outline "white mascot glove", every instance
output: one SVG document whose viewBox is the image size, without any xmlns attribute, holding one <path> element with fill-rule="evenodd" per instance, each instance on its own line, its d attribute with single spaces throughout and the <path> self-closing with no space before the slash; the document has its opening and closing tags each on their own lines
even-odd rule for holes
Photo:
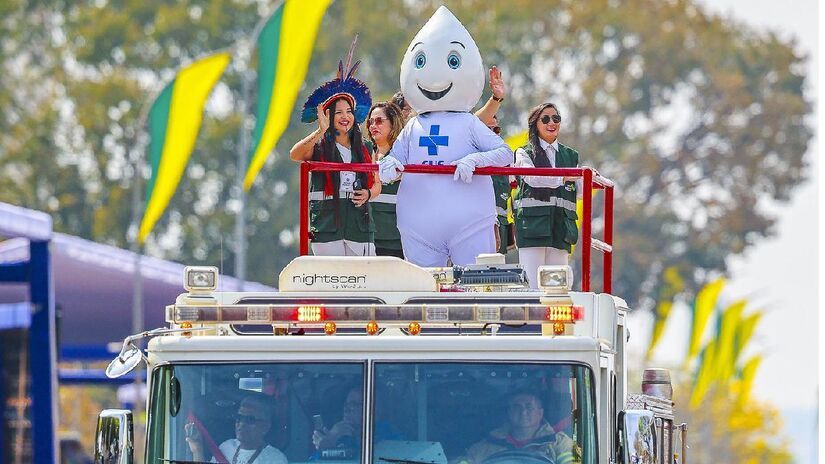
<svg viewBox="0 0 825 464">
<path fill-rule="evenodd" d="M 471 158 L 472 154 L 458 160 L 451 162 L 451 164 L 457 166 L 454 175 L 454 180 L 459 180 L 459 179 L 468 184 L 472 182 L 473 173 L 476 167 L 476 163 L 474 159 Z"/>
<path fill-rule="evenodd" d="M 399 178 L 400 176 L 400 172 L 404 171 L 404 167 L 402 163 L 392 156 L 386 156 L 379 161 L 379 169 L 378 173 L 379 179 L 383 184 L 387 184 Z"/>
</svg>

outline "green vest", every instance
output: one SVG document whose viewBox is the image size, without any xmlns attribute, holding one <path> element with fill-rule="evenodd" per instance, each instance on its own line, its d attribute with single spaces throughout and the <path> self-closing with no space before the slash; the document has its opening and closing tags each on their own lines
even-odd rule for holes
<svg viewBox="0 0 825 464">
<path fill-rule="evenodd" d="M 578 230 L 575 222 L 577 218 L 576 207 L 576 182 L 566 182 L 558 188 L 535 188 L 528 185 L 523 178 L 518 177 L 519 189 L 514 200 L 517 247 L 521 248 L 532 247 L 550 247 L 570 251 L 578 239 Z M 554 167 L 578 167 L 578 152 L 560 143 Z M 530 143 L 521 148 L 529 155 L 536 167 L 550 167 L 537 161 Z"/>
<path fill-rule="evenodd" d="M 492 180 L 494 189 L 497 215 L 501 218 L 503 215 L 504 219 L 503 223 L 499 218 L 499 222 L 506 225 L 506 219 L 508 206 L 507 204 L 511 194 L 511 189 L 509 180 L 509 176 L 492 176 Z"/>
<path fill-rule="evenodd" d="M 402 248 L 400 233 L 397 228 L 396 201 L 397 192 L 400 184 L 400 180 L 383 186 L 380 195 L 371 201 L 374 223 L 375 221 L 375 246 L 378 248 L 401 250 Z"/>
<path fill-rule="evenodd" d="M 310 231 L 313 241 L 319 243 L 330 242 L 344 239 L 362 243 L 372 243 L 374 239 L 375 226 L 373 222 L 370 203 L 359 208 L 354 205 L 351 198 L 346 198 L 346 193 L 340 192 L 340 176 L 338 172 L 313 171 L 311 175 L 310 192 Z M 330 157 L 322 152 L 322 146 L 320 142 L 314 146 L 312 161 L 343 162 L 341 155 L 336 147 Z M 368 184 L 368 173 L 356 173 L 356 178 L 365 189 Z M 365 159 L 364 154 L 352 151 L 352 163 L 363 163 Z M 324 189 L 328 178 L 331 182 L 334 195 L 325 195 Z"/>
</svg>

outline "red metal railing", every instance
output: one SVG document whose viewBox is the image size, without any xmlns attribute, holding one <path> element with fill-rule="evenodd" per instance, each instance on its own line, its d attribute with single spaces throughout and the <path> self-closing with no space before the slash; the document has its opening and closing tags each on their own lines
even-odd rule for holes
<svg viewBox="0 0 825 464">
<path fill-rule="evenodd" d="M 527 168 L 505 167 L 486 167 L 476 169 L 473 173 L 481 175 L 513 175 L 583 177 L 583 216 L 581 220 L 582 266 L 581 287 L 582 291 L 590 291 L 591 250 L 595 249 L 603 252 L 603 291 L 610 294 L 612 290 L 613 216 L 613 206 L 614 184 L 610 180 L 595 174 L 592 168 Z M 309 224 L 308 203 L 309 193 L 309 174 L 313 171 L 344 171 L 363 172 L 378 171 L 378 164 L 350 164 L 326 162 L 303 162 L 300 166 L 300 255 L 309 254 Z M 593 190 L 605 190 L 604 213 L 604 241 L 592 237 L 592 194 Z M 405 174 L 423 173 L 428 174 L 453 174 L 455 170 L 454 166 L 405 165 Z"/>
</svg>

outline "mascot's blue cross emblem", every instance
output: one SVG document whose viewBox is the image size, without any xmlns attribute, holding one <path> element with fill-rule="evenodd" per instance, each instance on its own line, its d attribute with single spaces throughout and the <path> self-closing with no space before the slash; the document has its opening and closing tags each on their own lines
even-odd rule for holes
<svg viewBox="0 0 825 464">
<path fill-rule="evenodd" d="M 431 134 L 419 137 L 419 147 L 427 147 L 429 156 L 434 156 L 438 155 L 438 146 L 448 146 L 449 138 L 448 136 L 440 136 L 440 125 L 432 125 L 430 129 L 430 133 Z"/>
</svg>

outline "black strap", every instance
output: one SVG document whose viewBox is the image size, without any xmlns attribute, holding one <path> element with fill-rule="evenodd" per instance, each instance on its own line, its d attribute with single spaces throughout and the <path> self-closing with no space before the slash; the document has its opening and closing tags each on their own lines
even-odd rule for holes
<svg viewBox="0 0 825 464">
<path fill-rule="evenodd" d="M 247 464 L 252 464 L 257 458 L 261 453 L 266 446 L 267 445 L 265 445 L 260 448 L 259 447 L 247 462 Z M 232 464 L 237 464 L 237 461 L 240 449 L 240 443 L 239 443 L 233 456 L 232 460 Z"/>
</svg>

